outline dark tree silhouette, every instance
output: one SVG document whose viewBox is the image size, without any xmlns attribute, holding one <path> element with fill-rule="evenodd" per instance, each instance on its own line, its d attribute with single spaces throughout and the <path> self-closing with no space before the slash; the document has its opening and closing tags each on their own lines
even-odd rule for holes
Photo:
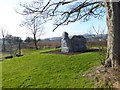
<svg viewBox="0 0 120 90">
<path fill-rule="evenodd" d="M 27 38 L 23 41 L 26 42 L 33 42 L 33 38 L 31 37 L 25 37 Z"/>
</svg>

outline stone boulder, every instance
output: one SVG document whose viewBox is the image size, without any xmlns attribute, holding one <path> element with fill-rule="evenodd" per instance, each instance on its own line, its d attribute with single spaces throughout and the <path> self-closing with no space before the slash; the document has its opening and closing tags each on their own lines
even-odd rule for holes
<svg viewBox="0 0 120 90">
<path fill-rule="evenodd" d="M 68 33 L 66 32 L 64 32 L 62 36 L 63 36 L 62 40 L 61 41 L 61 52 L 68 53 L 68 52 L 72 52 L 85 51 L 87 49 L 86 44 L 86 38 L 85 38 L 81 35 L 76 36 L 75 34 L 73 37 L 69 38 Z"/>
<path fill-rule="evenodd" d="M 62 36 L 63 36 L 62 40 L 61 41 L 61 49 L 62 47 L 61 52 L 72 52 L 73 51 L 72 44 L 72 43 L 69 37 L 68 38 L 68 33 L 66 32 L 64 32 Z"/>
<path fill-rule="evenodd" d="M 86 44 L 86 38 L 85 38 L 81 35 L 76 36 L 75 34 L 71 39 L 72 43 L 73 50 L 74 52 L 83 51 L 87 49 Z"/>
</svg>

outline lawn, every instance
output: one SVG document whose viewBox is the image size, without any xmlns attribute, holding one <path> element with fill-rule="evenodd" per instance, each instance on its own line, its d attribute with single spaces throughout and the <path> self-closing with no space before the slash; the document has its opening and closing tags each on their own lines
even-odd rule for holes
<svg viewBox="0 0 120 90">
<path fill-rule="evenodd" d="M 10 59 L 4 60 L 2 63 L 2 87 L 5 88 L 94 88 L 94 83 L 95 85 L 94 78 L 88 78 L 83 76 L 82 74 L 85 72 L 89 71 L 91 68 L 100 64 L 98 57 L 98 53 L 96 52 L 91 52 L 73 55 L 67 55 L 53 54 L 41 53 L 45 51 L 46 50 L 37 50 L 39 51 L 34 51 L 21 57 L 17 57 Z M 52 48 L 51 50 L 53 50 Z M 48 49 L 47 51 L 49 51 Z"/>
<path fill-rule="evenodd" d="M 2 88 L 2 62 L 0 60 L 0 88 Z"/>
</svg>

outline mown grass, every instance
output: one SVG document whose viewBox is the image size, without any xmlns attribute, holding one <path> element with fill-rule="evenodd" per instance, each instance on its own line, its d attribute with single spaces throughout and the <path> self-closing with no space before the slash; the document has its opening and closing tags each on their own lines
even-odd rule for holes
<svg viewBox="0 0 120 90">
<path fill-rule="evenodd" d="M 82 76 L 83 73 L 90 70 L 93 66 L 95 66 L 99 65 L 98 54 L 97 52 L 92 52 L 74 55 L 66 55 L 54 54 L 50 54 L 40 53 L 45 51 L 45 50 L 39 50 L 28 54 L 22 57 L 16 57 L 12 59 L 4 60 L 2 63 L 2 87 L 5 88 L 93 88 L 94 86 L 94 78 L 89 79 L 85 77 Z M 47 51 L 49 51 L 50 50 L 46 50 Z M 54 50 L 53 48 L 52 50 Z"/>
<path fill-rule="evenodd" d="M 2 88 L 2 62 L 0 60 L 0 88 Z"/>
</svg>

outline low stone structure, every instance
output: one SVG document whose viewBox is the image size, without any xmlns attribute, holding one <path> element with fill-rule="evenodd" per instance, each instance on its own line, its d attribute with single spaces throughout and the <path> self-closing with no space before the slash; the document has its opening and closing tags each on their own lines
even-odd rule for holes
<svg viewBox="0 0 120 90">
<path fill-rule="evenodd" d="M 63 33 L 63 38 L 61 42 L 61 49 L 62 47 L 61 52 L 66 52 L 64 53 L 70 52 L 74 52 L 83 51 L 87 49 L 85 43 L 86 45 L 86 39 L 81 35 L 77 35 L 79 36 L 74 35 L 73 37 L 69 38 L 68 33 L 66 32 Z"/>
</svg>

